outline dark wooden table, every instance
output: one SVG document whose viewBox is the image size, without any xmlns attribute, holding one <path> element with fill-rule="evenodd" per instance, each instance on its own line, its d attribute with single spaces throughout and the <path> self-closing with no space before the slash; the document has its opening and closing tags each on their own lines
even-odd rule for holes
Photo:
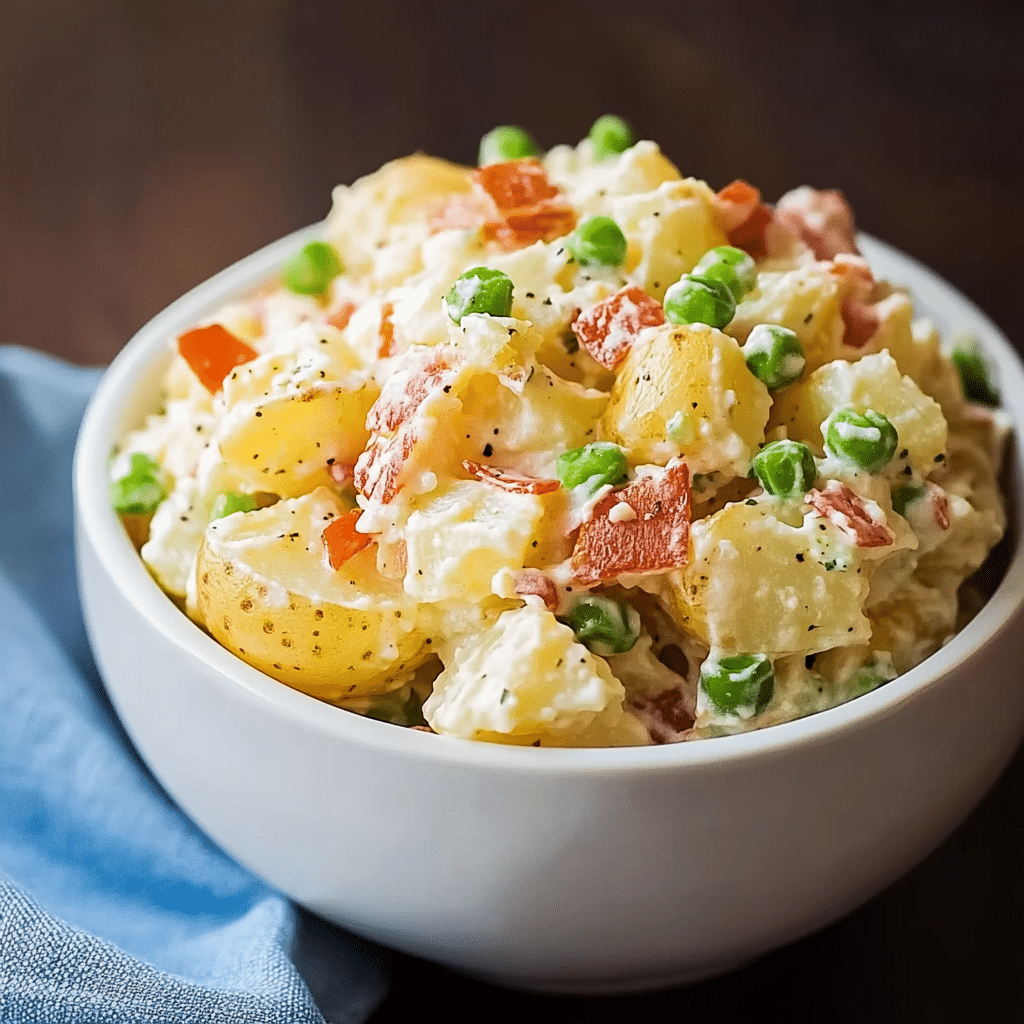
<svg viewBox="0 0 1024 1024">
<path fill-rule="evenodd" d="M 842 188 L 865 228 L 935 268 L 987 311 L 1019 348 L 1024 337 L 1022 164 L 1024 23 L 1018 3 L 826 4 L 533 2 L 514 5 L 270 0 L 158 3 L 105 0 L 3 0 L 0 11 L 0 341 L 42 349 L 79 363 L 106 363 L 147 319 L 185 290 L 249 251 L 327 213 L 330 189 L 416 148 L 471 162 L 479 136 L 495 123 L 522 123 L 545 145 L 578 139 L 598 113 L 619 111 L 688 172 L 719 186 L 740 175 L 759 185 L 770 199 L 798 182 Z M 1024 1019 L 1018 980 L 1024 958 L 1024 764 L 1020 755 L 983 805 L 943 847 L 898 884 L 835 926 L 726 978 L 650 996 L 573 1001 L 503 992 L 397 956 L 393 994 L 372 1020 L 398 1021 L 430 1004 L 453 1019 L 487 1019 L 504 1010 L 535 1020 L 689 1020 L 942 1021 Z"/>
</svg>

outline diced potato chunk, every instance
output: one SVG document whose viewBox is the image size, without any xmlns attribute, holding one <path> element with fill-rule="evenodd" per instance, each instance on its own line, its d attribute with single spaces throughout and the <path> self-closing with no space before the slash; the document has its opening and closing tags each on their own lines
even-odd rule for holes
<svg viewBox="0 0 1024 1024">
<path fill-rule="evenodd" d="M 623 708 L 624 689 L 605 663 L 577 642 L 573 631 L 542 608 L 530 604 L 503 612 L 490 626 L 467 639 L 454 650 L 423 708 L 427 722 L 438 733 L 524 745 L 642 745 L 650 742 L 644 727 Z"/>
<path fill-rule="evenodd" d="M 517 569 L 523 566 L 529 546 L 544 513 L 544 499 L 537 495 L 509 493 L 477 480 L 457 481 L 449 490 L 419 500 L 405 527 L 407 550 L 406 592 L 420 601 L 456 600 L 475 603 L 491 595 L 491 578 L 502 569 Z"/>
<path fill-rule="evenodd" d="M 764 323 L 775 324 L 791 329 L 798 335 L 807 360 L 805 373 L 838 356 L 844 333 L 844 325 L 840 313 L 840 282 L 838 277 L 829 271 L 827 264 L 815 263 L 785 272 L 763 272 L 758 275 L 757 285 L 738 305 L 735 316 L 725 331 L 743 343 L 756 325 Z"/>
<path fill-rule="evenodd" d="M 862 608 L 869 586 L 857 552 L 828 520 L 809 513 L 798 528 L 787 524 L 773 516 L 770 503 L 731 505 L 691 526 L 692 555 L 690 565 L 668 577 L 671 602 L 682 626 L 709 646 L 726 653 L 806 654 L 866 641 L 871 632 Z"/>
<path fill-rule="evenodd" d="M 677 168 L 664 155 L 656 143 L 649 140 L 642 140 L 616 157 L 594 162 L 587 142 L 575 150 L 565 146 L 556 146 L 545 155 L 544 164 L 550 179 L 567 194 L 569 201 L 582 217 L 610 213 L 609 205 L 615 197 L 650 192 L 666 182 L 679 180 L 681 176 Z M 588 166 L 587 174 L 574 173 L 584 164 Z"/>
<path fill-rule="evenodd" d="M 649 294 L 661 300 L 666 289 L 684 274 L 689 272 L 709 249 L 726 244 L 727 239 L 712 216 L 712 194 L 706 183 L 693 179 L 665 182 L 652 192 L 615 198 L 611 205 L 611 215 L 627 236 L 636 265 L 627 264 L 630 278 Z"/>
<path fill-rule="evenodd" d="M 602 422 L 603 436 L 627 449 L 632 464 L 664 464 L 672 457 L 683 456 L 694 473 L 727 470 L 735 474 L 746 474 L 751 457 L 762 440 L 771 402 L 766 387 L 748 369 L 736 340 L 706 325 L 677 326 L 668 324 L 645 332 L 621 365 Z"/>
<path fill-rule="evenodd" d="M 852 363 L 839 360 L 826 364 L 807 377 L 778 394 L 771 412 L 770 427 L 783 426 L 791 438 L 811 444 L 821 450 L 823 443 L 821 426 L 833 409 L 848 405 L 860 410 L 870 408 L 886 416 L 896 428 L 899 436 L 899 451 L 906 449 L 909 454 L 900 464 L 909 464 L 927 476 L 944 455 L 947 438 L 947 425 L 939 405 L 925 394 L 909 377 L 902 375 L 895 361 L 886 350 Z"/>
<path fill-rule="evenodd" d="M 565 450 L 582 446 L 595 440 L 595 423 L 609 399 L 606 394 L 562 379 L 544 367 L 538 365 L 523 386 L 522 393 L 518 394 L 501 384 L 494 374 L 476 374 L 465 389 L 460 392 L 465 440 L 459 457 L 477 460 L 481 457 L 497 466 L 517 466 L 522 472 L 539 477 L 555 477 L 555 460 Z"/>
<path fill-rule="evenodd" d="M 919 320 L 912 323 L 909 332 L 888 338 L 887 346 L 903 373 L 910 377 L 924 393 L 939 403 L 947 420 L 956 416 L 961 412 L 964 402 L 960 381 L 956 370 L 952 363 L 942 355 L 939 335 L 933 324 L 926 320 Z"/>
<path fill-rule="evenodd" d="M 368 440 L 365 418 L 380 389 L 366 374 L 354 368 L 356 358 L 340 338 L 332 338 L 330 344 L 320 345 L 318 337 L 312 337 L 310 344 L 290 352 L 269 352 L 230 373 L 223 386 L 225 411 L 216 433 L 221 453 L 244 486 L 292 498 L 329 481 L 328 460 L 353 465 Z M 311 327 L 299 329 L 313 335 Z"/>
<path fill-rule="evenodd" d="M 907 579 L 891 599 L 869 610 L 872 632 L 869 647 L 872 652 L 883 651 L 890 655 L 897 673 L 905 672 L 938 649 L 956 630 L 956 619 L 958 604 L 956 593 L 956 581 L 949 581 L 947 586 L 933 586 L 914 577 Z"/>
<path fill-rule="evenodd" d="M 338 251 L 347 272 L 357 276 L 370 272 L 379 245 L 399 241 L 410 235 L 418 241 L 428 234 L 427 218 L 428 212 L 449 196 L 471 192 L 470 169 L 438 158 L 417 154 L 387 163 L 377 171 L 360 179 L 350 186 L 339 185 L 333 191 L 333 207 L 327 221 L 327 237 Z"/>
</svg>

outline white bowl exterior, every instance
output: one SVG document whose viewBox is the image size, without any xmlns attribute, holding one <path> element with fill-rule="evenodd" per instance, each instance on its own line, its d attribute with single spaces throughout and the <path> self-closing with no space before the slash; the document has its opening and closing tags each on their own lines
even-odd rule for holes
<svg viewBox="0 0 1024 1024">
<path fill-rule="evenodd" d="M 1024 554 L 1018 550 L 996 595 L 970 626 L 932 659 L 890 684 L 841 708 L 749 735 L 641 750 L 562 751 L 509 748 L 429 736 L 359 718 L 290 690 L 243 664 L 181 615 L 152 582 L 106 502 L 105 470 L 112 443 L 153 405 L 164 340 L 231 295 L 258 282 L 309 234 L 307 230 L 265 249 L 183 298 L 144 329 L 110 368 L 86 417 L 77 453 L 76 497 L 79 576 L 90 639 L 111 699 L 139 752 L 173 799 L 226 851 L 300 903 L 340 925 L 399 949 L 518 986 L 569 991 L 625 990 L 716 973 L 820 927 L 862 903 L 925 856 L 969 813 L 1011 757 L 1024 731 L 1024 690 L 1020 669 Z M 990 322 L 947 285 L 886 247 L 864 240 L 869 258 L 886 277 L 911 284 L 918 300 L 949 327 L 974 329 L 999 365 L 1007 405 L 1017 425 L 1024 424 L 1024 380 L 1018 359 Z"/>
</svg>

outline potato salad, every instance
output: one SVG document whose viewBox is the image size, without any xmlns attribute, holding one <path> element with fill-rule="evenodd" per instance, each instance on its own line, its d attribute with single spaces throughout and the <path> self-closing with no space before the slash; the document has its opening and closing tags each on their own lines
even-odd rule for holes
<svg viewBox="0 0 1024 1024">
<path fill-rule="evenodd" d="M 417 153 L 335 191 L 329 218 L 271 281 L 172 339 L 162 409 L 124 439 L 111 464 L 112 501 L 158 585 L 220 644 L 274 680 L 351 711 L 436 734 L 507 744 L 584 747 L 642 745 L 708 738 L 780 723 L 843 703 L 909 670 L 950 639 L 984 600 L 966 583 L 1003 534 L 1005 517 L 997 479 L 1007 425 L 985 357 L 970 339 L 942 340 L 901 289 L 877 278 L 858 251 L 852 214 L 841 193 L 800 187 L 767 205 L 756 188 L 738 179 L 718 190 L 680 173 L 652 141 L 635 141 L 626 122 L 608 114 L 577 145 L 541 150 L 523 129 L 503 125 L 484 136 L 475 169 Z"/>
</svg>

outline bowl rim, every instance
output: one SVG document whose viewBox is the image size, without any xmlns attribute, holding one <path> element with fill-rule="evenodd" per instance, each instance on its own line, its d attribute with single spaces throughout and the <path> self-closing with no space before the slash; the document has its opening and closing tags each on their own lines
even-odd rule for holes
<svg viewBox="0 0 1024 1024">
<path fill-rule="evenodd" d="M 75 450 L 73 474 L 76 531 L 79 543 L 89 543 L 110 579 L 151 628 L 206 666 L 217 684 L 267 714 L 284 716 L 294 725 L 327 737 L 415 760 L 541 773 L 578 773 L 583 776 L 686 769 L 778 754 L 800 747 L 820 744 L 893 715 L 940 683 L 1004 632 L 1024 604 L 1024 536 L 1019 537 L 999 586 L 975 617 L 948 643 L 916 667 L 875 690 L 833 708 L 759 730 L 701 741 L 639 747 L 595 748 L 520 747 L 417 732 L 367 718 L 326 703 L 268 677 L 231 653 L 180 611 L 149 574 L 108 502 L 107 469 L 121 414 L 120 397 L 130 393 L 133 380 L 167 356 L 167 340 L 235 296 L 253 290 L 273 276 L 285 259 L 309 239 L 323 235 L 322 222 L 296 231 L 252 253 L 187 292 L 142 326 L 106 369 L 85 411 Z M 1024 480 L 1024 445 L 1012 439 L 1024 429 L 1024 366 L 1004 334 L 978 307 L 936 273 L 892 247 L 861 232 L 857 239 L 869 263 L 878 260 L 886 264 L 885 277 L 910 278 L 917 316 L 946 307 L 966 331 L 977 335 L 999 373 L 1003 409 L 1010 414 L 1011 432 L 1006 461 L 1015 460 L 1018 479 Z"/>
</svg>

